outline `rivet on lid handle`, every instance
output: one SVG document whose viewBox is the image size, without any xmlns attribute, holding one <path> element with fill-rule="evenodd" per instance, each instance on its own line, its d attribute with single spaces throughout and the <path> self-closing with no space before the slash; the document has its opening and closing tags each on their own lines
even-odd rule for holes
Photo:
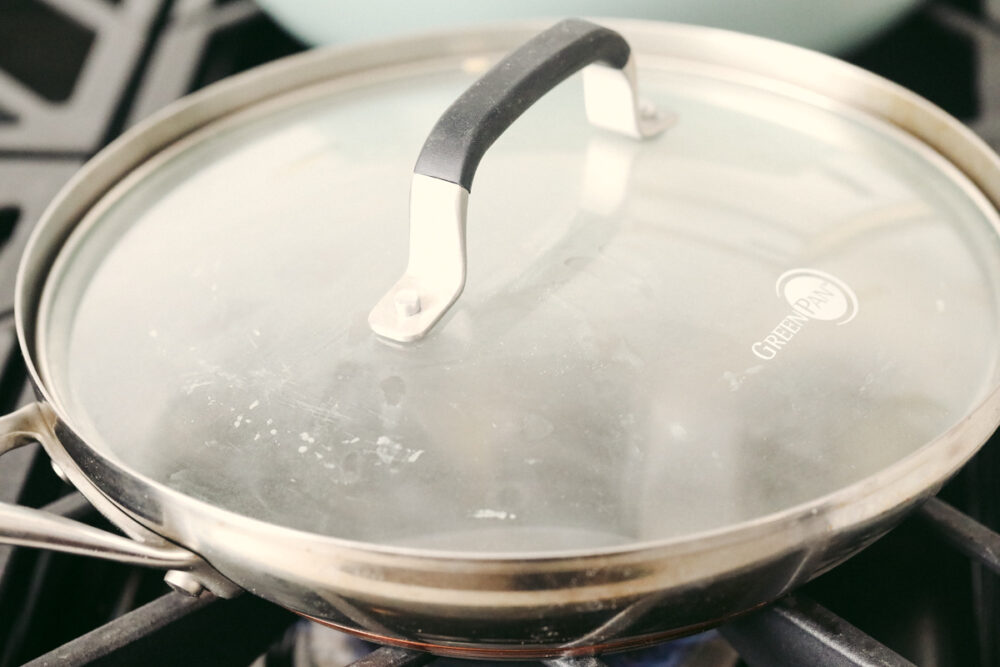
<svg viewBox="0 0 1000 667">
<path fill-rule="evenodd" d="M 411 183 L 409 259 L 405 273 L 369 313 L 369 325 L 377 335 L 403 343 L 422 339 L 462 293 L 466 277 L 465 233 L 468 198 L 475 171 L 486 150 L 535 101 L 578 70 L 583 69 L 586 112 L 590 123 L 638 139 L 656 136 L 672 123 L 672 118 L 638 97 L 635 65 L 629 45 L 619 33 L 576 18 L 563 21 L 525 43 L 482 76 L 447 109 L 431 131 L 418 158 Z"/>
</svg>

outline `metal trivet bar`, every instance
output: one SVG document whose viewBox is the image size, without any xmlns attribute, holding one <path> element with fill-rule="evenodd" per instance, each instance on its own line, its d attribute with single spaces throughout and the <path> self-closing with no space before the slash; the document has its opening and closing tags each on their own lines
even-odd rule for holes
<svg viewBox="0 0 1000 667">
<path fill-rule="evenodd" d="M 938 498 L 931 498 L 921 508 L 919 513 L 932 528 L 950 544 L 966 555 L 982 563 L 995 573 L 1000 575 L 1000 535 Z"/>
<path fill-rule="evenodd" d="M 268 649 L 297 618 L 291 613 L 251 595 L 243 595 L 231 600 L 222 600 L 208 594 L 193 598 L 173 591 L 52 651 L 26 663 L 26 667 L 99 665 L 103 666 L 120 665 L 180 665 L 193 664 L 246 666 Z"/>
<path fill-rule="evenodd" d="M 720 628 L 721 633 L 737 651 L 745 662 L 752 667 L 799 667 L 803 665 L 821 665 L 831 667 L 914 667 L 913 663 L 905 659 L 815 602 L 798 595 L 791 595 L 766 609 L 743 617 Z"/>
</svg>

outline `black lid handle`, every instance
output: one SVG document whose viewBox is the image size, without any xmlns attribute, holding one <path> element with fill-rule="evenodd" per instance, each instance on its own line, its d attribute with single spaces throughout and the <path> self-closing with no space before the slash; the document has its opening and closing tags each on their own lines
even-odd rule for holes
<svg viewBox="0 0 1000 667">
<path fill-rule="evenodd" d="M 655 137 L 670 123 L 650 105 L 641 103 L 637 95 L 635 66 L 629 45 L 619 33 L 583 20 L 567 19 L 538 35 L 501 60 L 469 88 L 445 111 L 430 133 L 417 160 L 411 186 L 410 253 L 406 273 L 378 303 L 369 316 L 369 323 L 377 334 L 403 343 L 419 339 L 428 332 L 458 297 L 464 287 L 466 271 L 465 224 L 468 196 L 475 172 L 486 151 L 507 128 L 535 102 L 569 76 L 593 63 L 602 65 L 584 69 L 584 91 L 587 116 L 593 124 L 636 138 Z"/>
</svg>

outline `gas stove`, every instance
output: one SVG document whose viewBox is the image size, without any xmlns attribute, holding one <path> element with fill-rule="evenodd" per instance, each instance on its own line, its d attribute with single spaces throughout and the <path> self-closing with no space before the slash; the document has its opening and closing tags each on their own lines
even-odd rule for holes
<svg viewBox="0 0 1000 667">
<path fill-rule="evenodd" d="M 24 244 L 45 205 L 88 157 L 129 127 L 179 97 L 226 76 L 305 48 L 264 16 L 250 0 L 2 0 L 0 8 L 0 415 L 32 399 L 13 329 L 14 276 Z M 877 544 L 775 604 L 701 635 L 626 653 L 598 657 L 550 660 L 547 665 L 566 667 L 626 666 L 715 667 L 794 665 L 911 665 L 982 667 L 1000 664 L 1000 534 L 1000 444 L 992 440 L 939 495 Z M 309 621 L 248 594 L 228 601 L 168 587 L 161 573 L 87 558 L 0 546 L 0 665 L 175 664 L 343 667 L 469 666 L 479 664 L 393 648 L 379 648 Z M 933 100 L 1000 149 L 1000 3 L 972 0 L 930 2 L 884 35 L 845 57 Z M 54 473 L 38 446 L 16 450 L 0 459 L 0 502 L 14 502 L 108 528 L 97 513 Z"/>
</svg>

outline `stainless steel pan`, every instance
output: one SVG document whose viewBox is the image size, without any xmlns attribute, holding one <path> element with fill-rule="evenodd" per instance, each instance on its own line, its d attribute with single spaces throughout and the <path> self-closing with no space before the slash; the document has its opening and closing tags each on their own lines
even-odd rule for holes
<svg viewBox="0 0 1000 667">
<path fill-rule="evenodd" d="M 17 332 L 39 400 L 0 420 L 0 453 L 37 440 L 70 481 L 127 536 L 119 537 L 29 508 L 0 505 L 0 541 L 93 556 L 169 569 L 168 582 L 195 595 L 204 588 L 224 597 L 246 590 L 306 616 L 380 642 L 424 648 L 443 655 L 524 658 L 587 653 L 644 644 L 710 627 L 775 599 L 860 550 L 890 529 L 904 514 L 932 494 L 982 445 L 1000 421 L 1000 394 L 992 367 L 964 413 L 906 452 L 841 485 L 748 519 L 656 538 L 655 532 L 603 546 L 505 550 L 392 544 L 282 525 L 196 497 L 132 466 L 103 443 L 95 444 L 54 379 L 64 372 L 44 347 L 60 330 L 41 331 L 43 297 L 80 222 L 114 207 L 130 186 L 171 155 L 204 141 L 233 117 L 263 117 L 293 100 L 314 100 L 319 94 L 411 72 L 474 69 L 519 45 L 541 28 L 537 25 L 513 25 L 398 39 L 364 46 L 309 52 L 225 81 L 177 103 L 111 145 L 85 166 L 44 214 L 23 257 L 17 283 Z M 954 119 L 901 87 L 831 58 L 757 38 L 687 26 L 638 22 L 615 22 L 637 55 L 640 83 L 660 69 L 741 75 L 741 82 L 876 125 L 942 171 L 953 190 L 968 198 L 987 222 L 976 228 L 983 238 L 997 237 L 993 207 L 1000 199 L 998 157 Z M 618 69 L 635 67 L 620 37 L 586 24 L 570 23 L 570 37 L 552 31 L 535 44 L 552 45 L 557 55 L 582 40 L 610 49 L 575 60 L 553 77 L 558 80 L 595 59 L 610 62 L 612 83 L 591 89 L 628 102 L 610 112 L 614 122 L 643 124 Z M 430 202 L 461 218 L 478 157 L 515 117 L 544 92 L 536 80 L 525 95 L 482 122 L 493 123 L 470 171 L 424 170 L 424 177 L 439 180 Z M 534 266 L 517 268 L 518 288 L 486 302 L 473 334 L 502 335 L 507 303 L 539 281 L 560 278 L 547 264 L 563 247 L 554 244 Z M 791 359 L 807 338 L 778 322 L 774 330 L 738 344 L 742 355 L 756 354 L 765 377 L 776 365 L 766 357 Z M 462 276 L 444 287 L 444 302 L 463 304 L 464 238 L 437 259 Z M 854 228 L 879 228 L 879 218 L 859 216 L 815 243 L 824 248 L 850 245 Z M 389 318 L 388 335 L 416 310 L 411 293 L 372 318 L 375 330 Z M 464 233 L 464 219 L 451 218 L 451 231 L 434 228 L 414 210 L 413 235 Z M 690 378 L 682 378 L 670 404 L 696 404 L 704 394 Z M 461 327 L 460 313 L 434 324 L 433 313 L 427 345 Z M 551 73 L 552 54 L 528 67 L 523 50 L 505 62 L 524 65 L 521 71 Z M 854 284 L 858 322 L 879 296 Z M 783 420 L 779 405 L 756 405 L 761 424 Z M 474 519 L 512 519 L 506 511 L 482 507 Z M 693 513 L 706 498 L 663 512 Z M 588 468 L 580 468 L 583 484 L 595 485 Z M 979 245 L 991 268 L 995 249 Z M 727 377 L 740 390 L 748 375 Z M 401 270 L 399 251 L 386 274 Z M 420 351 L 403 343 L 392 354 Z M 679 114 L 678 138 L 688 119 Z M 559 469 L 576 470 L 568 458 Z M 475 385 L 459 389 L 475 397 Z M 376 293 L 390 287 L 376 280 Z M 825 400 L 836 401 L 835 387 Z"/>
</svg>

